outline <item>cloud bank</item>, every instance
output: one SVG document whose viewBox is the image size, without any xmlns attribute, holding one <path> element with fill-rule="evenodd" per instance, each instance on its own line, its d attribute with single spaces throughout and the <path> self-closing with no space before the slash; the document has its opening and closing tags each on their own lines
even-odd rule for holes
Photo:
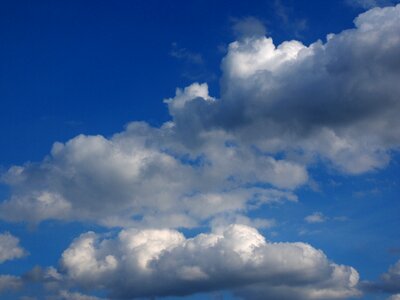
<svg viewBox="0 0 400 300">
<path fill-rule="evenodd" d="M 218 99 L 209 95 L 207 84 L 195 83 L 183 89 L 178 89 L 174 98 L 165 99 L 172 119 L 159 128 L 136 122 L 129 124 L 126 130 L 111 137 L 80 135 L 65 143 L 55 143 L 49 156 L 41 162 L 11 167 L 1 180 L 12 188 L 12 196 L 0 204 L 0 218 L 4 220 L 38 222 L 48 219 L 75 220 L 87 220 L 108 226 L 194 227 L 224 215 L 245 215 L 248 211 L 270 202 L 296 200 L 295 189 L 309 182 L 308 166 L 320 161 L 340 172 L 358 174 L 384 167 L 390 161 L 390 152 L 398 149 L 400 140 L 400 122 L 398 117 L 400 88 L 400 66 L 398 58 L 400 51 L 400 6 L 373 9 L 355 18 L 355 28 L 327 36 L 326 42 L 318 41 L 307 46 L 298 41 L 288 41 L 276 46 L 271 38 L 253 34 L 231 43 L 227 54 L 222 63 L 221 94 Z"/>
<path fill-rule="evenodd" d="M 88 289 L 101 288 L 110 292 L 111 298 L 129 299 L 139 297 L 150 297 L 174 295 L 187 295 L 198 292 L 226 289 L 233 289 L 235 293 L 248 299 L 256 299 L 260 296 L 270 299 L 341 299 L 359 295 L 357 287 L 358 273 L 351 267 L 336 264 L 328 260 L 324 253 L 305 243 L 270 243 L 254 228 L 243 225 L 232 225 L 221 231 L 198 235 L 188 239 L 176 230 L 147 229 L 143 230 L 129 229 L 121 231 L 116 238 L 104 238 L 92 232 L 85 233 L 75 240 L 63 254 L 61 262 L 67 280 Z"/>
</svg>

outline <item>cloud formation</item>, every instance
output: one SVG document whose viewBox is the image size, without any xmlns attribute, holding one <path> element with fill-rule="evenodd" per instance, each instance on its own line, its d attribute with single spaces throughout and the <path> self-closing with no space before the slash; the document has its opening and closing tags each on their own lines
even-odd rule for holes
<svg viewBox="0 0 400 300">
<path fill-rule="evenodd" d="M 22 287 L 22 281 L 19 277 L 15 276 L 7 275 L 0 275 L 0 293 L 8 291 L 16 290 Z"/>
<path fill-rule="evenodd" d="M 26 251 L 19 245 L 19 239 L 16 237 L 7 232 L 0 234 L 0 263 L 2 263 L 8 260 L 24 257 L 22 256 L 26 255 Z"/>
<path fill-rule="evenodd" d="M 318 161 L 340 172 L 356 175 L 384 167 L 390 161 L 390 152 L 400 148 L 400 120 L 397 113 L 400 108 L 400 34 L 400 5 L 393 7 L 372 9 L 356 18 L 355 28 L 327 36 L 326 41 L 317 41 L 308 46 L 294 40 L 275 45 L 272 39 L 264 36 L 265 28 L 254 19 L 248 18 L 234 25 L 240 39 L 229 45 L 228 53 L 222 62 L 221 92 L 219 97 L 210 96 L 207 83 L 194 83 L 182 89 L 177 88 L 175 96 L 164 100 L 172 119 L 158 128 L 143 122 L 129 123 L 125 130 L 110 137 L 80 135 L 64 143 L 54 143 L 50 154 L 42 161 L 11 167 L 0 179 L 12 189 L 10 198 L 0 203 L 0 219 L 10 221 L 26 221 L 36 223 L 49 219 L 88 221 L 105 226 L 125 228 L 115 237 L 104 236 L 89 232 L 78 237 L 62 255 L 60 269 L 34 270 L 22 277 L 0 275 L 0 291 L 19 288 L 23 282 L 41 282 L 46 286 L 105 290 L 113 298 L 156 297 L 230 289 L 238 296 L 248 299 L 345 299 L 360 295 L 358 273 L 354 268 L 334 263 L 321 251 L 305 243 L 273 243 L 268 241 L 253 227 L 264 228 L 274 226 L 274 219 L 248 219 L 247 213 L 264 205 L 286 201 L 297 201 L 296 189 L 309 183 L 308 167 Z M 400 262 L 396 262 L 377 283 L 364 284 L 368 289 L 394 293 L 400 293 Z M 6 233 L 0 235 L 0 263 L 25 255 L 16 237 Z M 210 226 L 213 232 L 189 238 L 171 228 L 203 226 Z M 63 290 L 53 299 L 94 300 L 98 298 Z M 202 60 L 185 49 L 176 49 L 171 55 L 200 64 Z M 323 222 L 327 219 L 322 213 L 316 212 L 304 218 L 307 223 Z M 247 224 L 227 226 L 232 223 Z"/>
<path fill-rule="evenodd" d="M 174 230 L 143 230 L 129 229 L 121 231 L 116 238 L 104 238 L 90 231 L 77 238 L 63 254 L 61 261 L 66 280 L 86 288 L 101 288 L 109 292 L 111 298 L 151 297 L 173 295 L 186 295 L 198 292 L 210 291 L 230 288 L 247 299 L 257 299 L 257 294 L 270 299 L 301 299 L 342 299 L 358 295 L 358 274 L 353 268 L 333 263 L 320 251 L 304 243 L 269 243 L 256 229 L 243 225 L 231 225 L 223 230 L 186 239 L 181 233 Z"/>
<path fill-rule="evenodd" d="M 400 108 L 400 67 L 398 57 L 400 50 L 400 5 L 394 7 L 376 8 L 360 15 L 355 20 L 356 28 L 328 35 L 326 43 L 319 41 L 307 46 L 298 41 L 286 41 L 276 47 L 271 38 L 253 34 L 230 44 L 228 52 L 222 63 L 221 94 L 219 99 L 209 95 L 207 84 L 195 83 L 183 89 L 177 89 L 175 97 L 166 100 L 172 120 L 158 129 L 140 121 L 128 125 L 126 130 L 107 139 L 101 136 L 78 136 L 65 143 L 55 143 L 49 156 L 41 162 L 12 167 L 1 179 L 13 190 L 10 199 L 1 203 L 0 218 L 4 220 L 39 222 L 46 219 L 89 220 L 108 226 L 195 227 L 222 214 L 243 214 L 268 202 L 295 199 L 294 190 L 308 182 L 307 166 L 318 159 L 344 173 L 357 174 L 384 167 L 390 159 L 390 151 L 398 148 L 400 141 L 400 123 L 397 113 Z"/>
<path fill-rule="evenodd" d="M 53 146 L 51 155 L 40 164 L 28 164 L 22 167 L 12 167 L 3 178 L 14 190 L 12 198 L 1 204 L 0 218 L 12 221 L 28 220 L 34 223 L 45 219 L 90 220 L 106 226 L 122 226 L 191 227 L 196 226 L 203 220 L 224 213 L 246 212 L 251 207 L 255 208 L 266 203 L 287 200 L 297 200 L 291 191 L 286 191 L 307 182 L 307 173 L 302 165 L 255 153 L 252 148 L 225 144 L 225 140 L 211 139 L 196 156 L 189 157 L 188 152 L 183 152 L 170 136 L 167 126 L 160 129 L 152 128 L 144 123 L 131 123 L 126 131 L 109 139 L 99 136 L 78 136 L 65 144 L 57 143 Z M 267 187 L 256 187 L 254 183 L 264 183 Z M 270 188 L 271 184 L 285 190 Z"/>
<path fill-rule="evenodd" d="M 400 66 L 397 57 L 400 50 L 399 25 L 400 5 L 394 7 L 376 8 L 362 14 L 355 19 L 356 28 L 328 35 L 325 43 L 319 41 L 307 46 L 298 41 L 286 41 L 276 47 L 270 37 L 249 38 L 231 43 L 227 54 L 222 63 L 221 99 L 211 102 L 199 95 L 180 109 L 170 108 L 179 132 L 184 136 L 197 132 L 201 141 L 201 134 L 213 129 L 223 130 L 248 143 L 256 144 L 264 151 L 274 152 L 279 151 L 302 153 L 319 156 L 343 172 L 357 174 L 385 166 L 389 160 L 388 150 L 398 148 L 400 127 L 396 112 L 399 110 L 399 93 Z M 195 116 L 193 120 L 186 116 Z"/>
</svg>

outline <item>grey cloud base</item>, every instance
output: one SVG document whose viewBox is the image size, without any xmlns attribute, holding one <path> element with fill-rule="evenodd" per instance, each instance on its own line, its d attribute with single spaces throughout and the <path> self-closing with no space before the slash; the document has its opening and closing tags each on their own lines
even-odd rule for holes
<svg viewBox="0 0 400 300">
<path fill-rule="evenodd" d="M 103 238 L 91 232 L 84 234 L 77 238 L 63 254 L 61 262 L 65 280 L 89 289 L 103 288 L 110 293 L 110 297 L 128 299 L 140 297 L 150 297 L 174 295 L 186 295 L 199 292 L 227 289 L 233 289 L 235 293 L 249 299 L 257 299 L 261 295 L 268 299 L 333 299 L 342 299 L 360 295 L 357 288 L 358 274 L 353 268 L 330 262 L 322 252 L 304 243 L 269 243 L 254 228 L 242 225 L 232 225 L 219 232 L 199 235 L 193 238 L 187 239 L 180 233 L 174 230 L 140 230 L 130 229 L 121 231 L 116 238 Z"/>
</svg>

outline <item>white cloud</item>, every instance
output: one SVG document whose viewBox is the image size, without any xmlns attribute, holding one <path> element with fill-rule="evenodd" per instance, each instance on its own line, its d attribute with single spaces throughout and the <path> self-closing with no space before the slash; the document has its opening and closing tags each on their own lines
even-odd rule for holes
<svg viewBox="0 0 400 300">
<path fill-rule="evenodd" d="M 353 268 L 336 264 L 329 261 L 323 252 L 303 243 L 269 243 L 256 229 L 243 225 L 232 225 L 209 234 L 200 234 L 193 238 L 188 239 L 175 230 L 143 230 L 129 229 L 121 231 L 116 238 L 107 239 L 90 232 L 82 235 L 74 241 L 62 256 L 62 268 L 66 273 L 68 280 L 86 288 L 103 288 L 109 292 L 112 297 L 147 297 L 173 295 L 182 295 L 231 288 L 239 295 L 247 295 L 245 299 L 252 299 L 259 289 L 262 289 L 262 295 L 278 295 L 296 297 L 296 299 L 341 299 L 360 294 L 357 288 L 358 274 Z"/>
<path fill-rule="evenodd" d="M 41 163 L 11 168 L 4 176 L 4 180 L 13 188 L 13 196 L 7 201 L 1 203 L 0 217 L 5 220 L 16 221 L 27 220 L 35 223 L 45 219 L 88 220 L 107 226 L 193 227 L 221 213 L 244 212 L 265 203 L 297 199 L 288 189 L 293 189 L 307 181 L 307 173 L 302 165 L 293 162 L 275 159 L 267 155 L 256 153 L 251 147 L 226 145 L 224 138 L 208 137 L 209 143 L 194 152 L 189 151 L 176 142 L 167 125 L 160 129 L 152 128 L 144 123 L 133 123 L 128 126 L 127 130 L 108 139 L 101 136 L 87 136 L 81 135 L 64 144 L 58 143 L 54 144 L 51 155 Z M 280 189 L 253 187 L 257 182 L 275 186 Z M 185 91 L 196 93 L 203 90 L 202 85 Z M 173 100 L 170 105 L 175 105 L 174 101 L 183 101 L 184 95 L 178 94 L 179 100 Z"/>
<path fill-rule="evenodd" d="M 0 234 L 0 263 L 2 263 L 8 260 L 10 260 L 23 257 L 27 253 L 24 249 L 19 246 L 19 239 L 7 232 Z"/>
<path fill-rule="evenodd" d="M 355 19 L 356 28 L 328 35 L 326 42 L 318 41 L 307 46 L 298 41 L 286 41 L 276 47 L 271 38 L 263 37 L 249 38 L 231 43 L 227 55 L 222 62 L 221 99 L 211 102 L 197 100 L 193 103 L 186 105 L 174 113 L 177 130 L 183 136 L 190 136 L 194 141 L 193 132 L 198 133 L 200 142 L 204 133 L 211 130 L 224 130 L 244 143 L 254 144 L 267 152 L 283 151 L 290 154 L 319 157 L 339 170 L 347 173 L 356 174 L 383 167 L 389 162 L 389 149 L 398 149 L 400 142 L 400 123 L 398 118 L 400 86 L 396 83 L 400 81 L 400 68 L 397 57 L 400 50 L 400 39 L 398 33 L 400 29 L 400 5 L 394 7 L 376 8 L 362 14 Z M 193 121 L 187 116 L 195 116 Z"/>
<path fill-rule="evenodd" d="M 400 122 L 398 117 L 400 88 L 400 67 L 398 57 L 400 50 L 400 5 L 395 7 L 375 8 L 355 18 L 355 28 L 327 36 L 327 42 L 318 41 L 307 46 L 298 41 L 286 41 L 276 47 L 271 38 L 254 35 L 232 43 L 222 63 L 221 93 L 220 100 L 210 96 L 207 84 L 195 83 L 186 88 L 177 90 L 175 97 L 166 100 L 172 119 L 159 128 L 152 127 L 145 123 L 133 122 L 124 131 L 109 138 L 79 135 L 64 144 L 55 142 L 50 155 L 41 162 L 12 167 L 2 178 L 10 186 L 12 193 L 10 198 L 0 204 L 0 220 L 39 222 L 46 219 L 83 220 L 109 226 L 170 227 L 193 227 L 201 225 L 224 214 L 241 216 L 267 202 L 295 199 L 294 190 L 309 181 L 307 166 L 318 160 L 345 173 L 357 174 L 384 167 L 390 160 L 389 152 L 400 147 Z"/>
<path fill-rule="evenodd" d="M 325 222 L 327 218 L 320 212 L 314 212 L 314 213 L 305 217 L 305 221 L 309 223 L 320 223 Z"/>
</svg>

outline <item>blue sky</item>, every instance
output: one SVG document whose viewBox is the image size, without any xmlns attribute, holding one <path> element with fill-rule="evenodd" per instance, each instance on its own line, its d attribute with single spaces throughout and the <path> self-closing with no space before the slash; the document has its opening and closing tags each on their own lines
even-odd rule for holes
<svg viewBox="0 0 400 300">
<path fill-rule="evenodd" d="M 397 1 L 372 0 L 302 1 L 276 0 L 270 1 L 132 1 L 4 2 L 0 4 L 0 132 L 0 294 L 5 299 L 48 299 L 81 300 L 185 297 L 196 299 L 400 299 L 400 207 L 399 102 L 400 6 Z"/>
</svg>

